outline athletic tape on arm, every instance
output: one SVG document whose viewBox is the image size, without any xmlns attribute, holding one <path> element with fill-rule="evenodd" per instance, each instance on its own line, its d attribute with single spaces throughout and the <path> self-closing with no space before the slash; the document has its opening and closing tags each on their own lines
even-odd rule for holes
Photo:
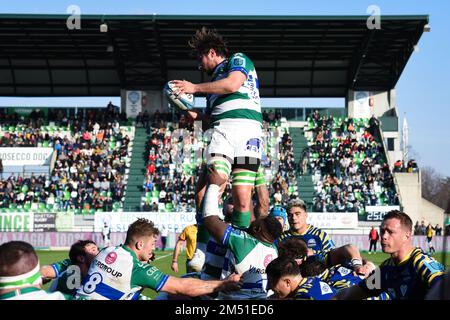
<svg viewBox="0 0 450 320">
<path fill-rule="evenodd" d="M 219 216 L 220 216 L 220 210 L 218 205 L 218 201 L 220 186 L 214 184 L 210 184 L 207 189 L 204 200 L 205 202 L 204 204 L 203 217 L 214 216 L 214 215 Z"/>
</svg>

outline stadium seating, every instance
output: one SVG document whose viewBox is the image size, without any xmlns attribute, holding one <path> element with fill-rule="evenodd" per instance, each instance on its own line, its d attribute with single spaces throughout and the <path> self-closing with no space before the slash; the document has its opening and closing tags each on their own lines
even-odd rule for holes
<svg viewBox="0 0 450 320">
<path fill-rule="evenodd" d="M 123 120 L 112 112 L 106 117 L 103 112 L 95 111 L 73 117 L 64 118 L 56 123 L 52 122 L 48 125 L 41 120 L 37 126 L 36 119 L 25 118 L 20 120 L 13 116 L 4 117 L 1 122 L 0 139 L 0 147 L 51 147 L 56 150 L 57 156 L 53 169 L 49 174 L 43 174 L 36 176 L 32 173 L 19 176 L 4 177 L 0 182 L 0 209 L 5 210 L 41 212 L 70 211 L 83 214 L 92 214 L 96 211 L 118 211 L 122 210 L 131 150 L 134 131 L 132 127 L 119 125 L 118 120 Z"/>
<path fill-rule="evenodd" d="M 315 194 L 313 206 L 314 211 L 342 212 L 347 211 L 355 211 L 362 215 L 365 211 L 365 206 L 399 205 L 399 201 L 392 175 L 386 160 L 383 147 L 374 129 L 369 123 L 369 119 L 357 119 L 327 116 L 321 116 L 315 113 L 312 117 L 308 117 L 305 129 L 305 135 L 308 141 L 308 149 L 304 156 L 308 159 L 308 173 L 313 175 Z"/>
<path fill-rule="evenodd" d="M 195 211 L 195 189 L 196 179 L 203 163 L 202 152 L 208 142 L 202 134 L 195 131 L 192 123 L 179 121 L 180 117 L 172 119 L 166 115 L 160 115 L 165 119 L 172 120 L 160 122 L 158 128 L 149 125 L 150 135 L 146 150 L 147 168 L 146 176 L 143 180 L 143 190 L 141 202 L 142 208 L 150 208 L 149 211 Z M 262 164 L 271 194 L 279 191 L 285 200 L 295 193 L 297 188 L 295 183 L 294 162 L 292 150 L 292 141 L 290 140 L 287 126 L 281 124 L 281 119 L 273 117 L 273 119 L 264 123 L 264 130 L 266 149 L 263 157 Z"/>
</svg>

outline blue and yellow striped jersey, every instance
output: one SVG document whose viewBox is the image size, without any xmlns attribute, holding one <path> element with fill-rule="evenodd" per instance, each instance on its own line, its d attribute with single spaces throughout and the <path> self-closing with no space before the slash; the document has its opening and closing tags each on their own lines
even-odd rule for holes
<svg viewBox="0 0 450 320">
<path fill-rule="evenodd" d="M 295 300 L 328 300 L 332 298 L 338 292 L 330 286 L 325 282 L 321 281 L 320 277 L 311 277 L 309 278 L 303 278 L 298 287 L 294 293 Z"/>
<path fill-rule="evenodd" d="M 392 299 L 401 300 L 405 300 L 424 299 L 428 289 L 444 278 L 445 267 L 427 254 L 420 248 L 414 248 L 404 260 L 397 264 L 392 258 L 385 260 L 375 272 L 379 272 L 378 284 L 376 274 L 358 284 L 364 290 L 375 296 L 383 292 L 387 292 Z"/>
<path fill-rule="evenodd" d="M 276 245 L 283 242 L 292 237 L 298 237 L 305 241 L 308 247 L 313 250 L 314 255 L 318 256 L 319 260 L 326 262 L 328 253 L 335 248 L 335 245 L 329 236 L 326 232 L 316 227 L 309 225 L 307 230 L 302 234 L 297 233 L 297 232 L 290 230 L 283 232 L 282 234 L 275 242 Z"/>
<path fill-rule="evenodd" d="M 320 278 L 325 282 L 332 286 L 338 290 L 342 289 L 347 288 L 360 282 L 365 278 L 358 276 L 354 274 L 352 269 L 345 267 L 341 265 L 335 265 L 330 268 L 326 269 L 323 273 L 318 276 Z"/>
<path fill-rule="evenodd" d="M 364 276 L 358 276 L 354 274 L 353 270 L 342 265 L 335 265 L 328 269 L 318 276 L 321 280 L 327 283 L 331 286 L 338 291 L 358 284 L 364 280 Z M 379 296 L 371 297 L 367 300 L 390 300 L 389 295 L 383 291 Z"/>
</svg>

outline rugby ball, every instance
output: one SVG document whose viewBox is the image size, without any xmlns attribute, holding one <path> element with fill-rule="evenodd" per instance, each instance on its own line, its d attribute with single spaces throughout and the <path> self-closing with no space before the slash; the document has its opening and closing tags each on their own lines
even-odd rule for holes
<svg viewBox="0 0 450 320">
<path fill-rule="evenodd" d="M 191 94 L 184 94 L 177 96 L 175 91 L 175 87 L 174 82 L 170 81 L 165 84 L 163 91 L 169 102 L 172 106 L 184 111 L 186 110 L 190 110 L 194 108 L 194 96 Z"/>
</svg>

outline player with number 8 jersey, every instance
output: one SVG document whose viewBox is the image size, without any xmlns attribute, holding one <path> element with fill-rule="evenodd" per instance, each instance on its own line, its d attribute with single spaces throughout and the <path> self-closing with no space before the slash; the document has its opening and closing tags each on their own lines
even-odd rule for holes
<svg viewBox="0 0 450 320">
<path fill-rule="evenodd" d="M 138 298 L 143 289 L 147 287 L 159 291 L 164 285 L 168 277 L 156 268 L 145 262 L 140 262 L 132 251 L 125 246 L 118 246 L 116 247 L 108 247 L 101 251 L 92 263 L 87 276 L 85 277 L 81 286 L 77 293 L 77 297 L 81 297 L 98 300 L 134 300 Z"/>
<path fill-rule="evenodd" d="M 163 291 L 170 294 L 190 296 L 197 296 L 209 294 L 223 290 L 228 291 L 238 290 L 240 286 L 238 277 L 219 281 L 206 281 L 190 278 L 180 278 L 172 277 L 162 273 L 158 268 L 151 266 L 148 262 L 153 253 L 159 231 L 152 222 L 145 219 L 139 219 L 129 226 L 124 244 L 120 246 L 108 247 L 102 250 L 91 263 L 88 273 L 77 292 L 76 298 L 81 299 L 110 300 L 137 300 L 144 288 L 150 288 L 158 292 Z"/>
</svg>

